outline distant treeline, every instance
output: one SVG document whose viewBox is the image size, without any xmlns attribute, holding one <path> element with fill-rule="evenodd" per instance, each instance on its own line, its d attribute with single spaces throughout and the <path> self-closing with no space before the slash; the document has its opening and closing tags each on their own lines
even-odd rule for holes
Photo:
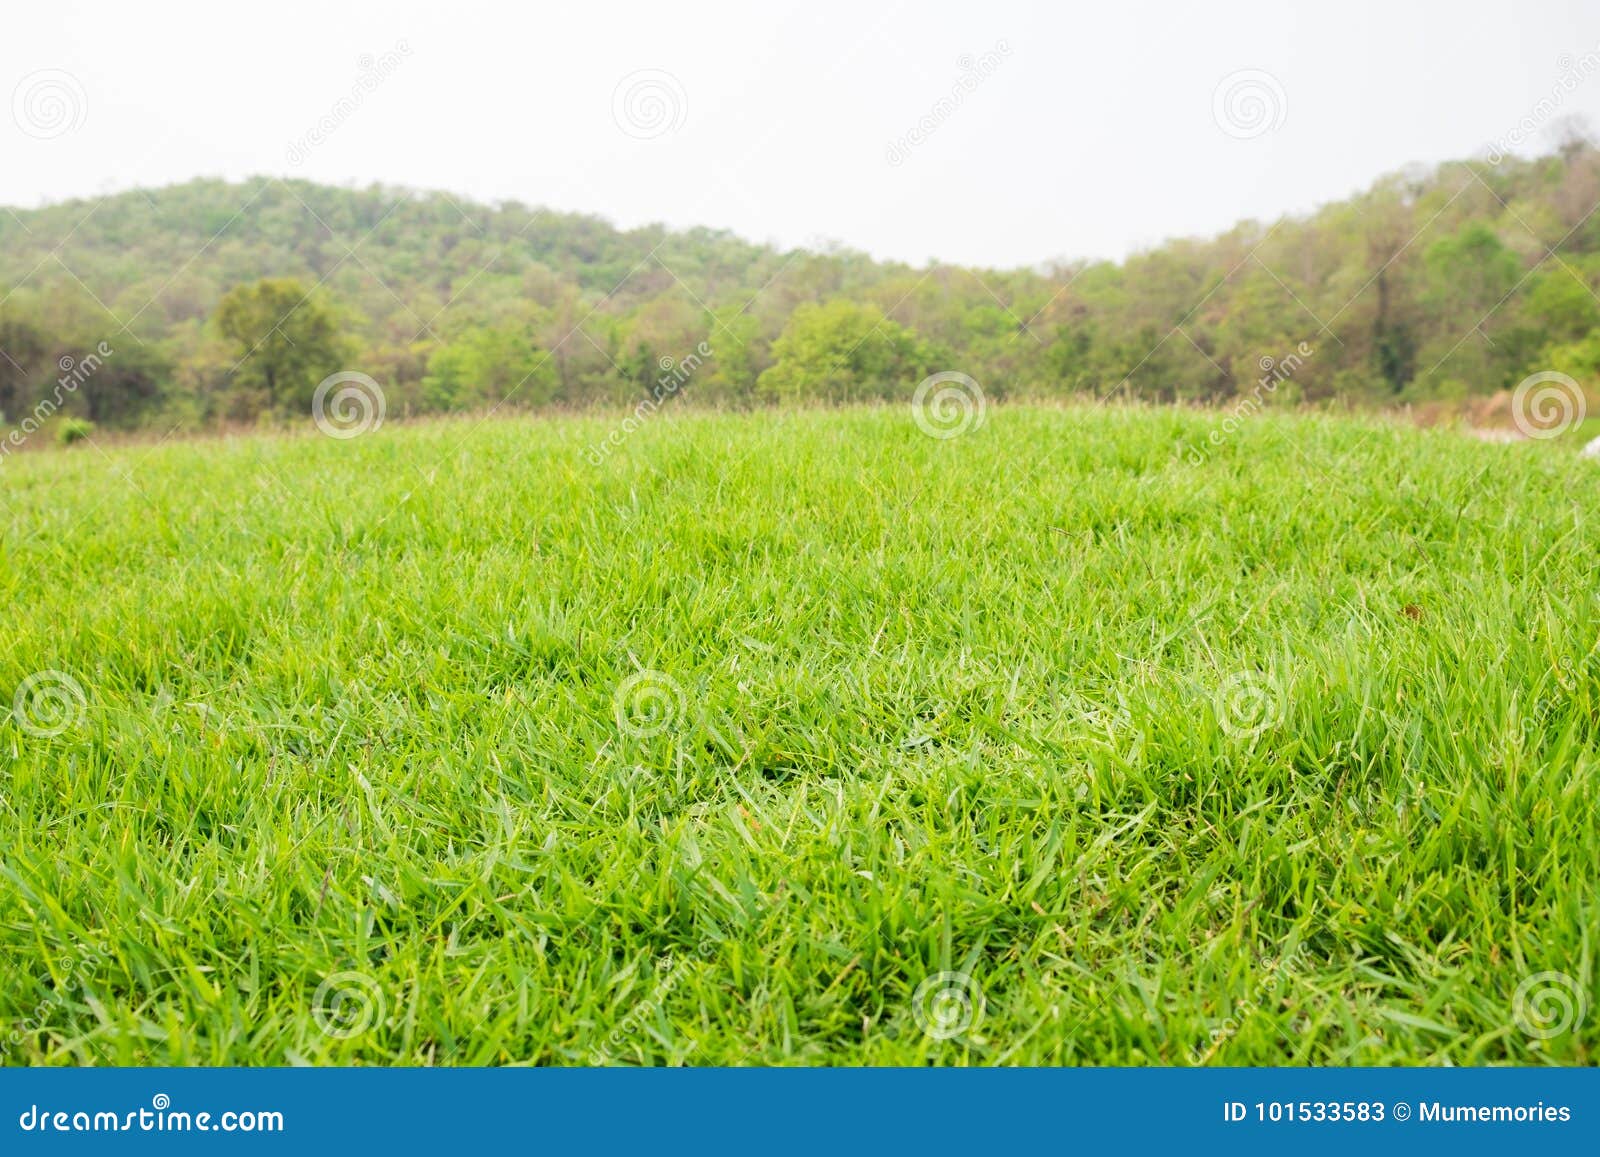
<svg viewBox="0 0 1600 1157">
<path fill-rule="evenodd" d="M 1556 370 L 1588 383 L 1600 369 L 1600 152 L 1576 139 L 1548 157 L 1455 163 L 1393 175 L 1308 217 L 1242 223 L 1218 239 L 1175 241 L 1126 260 L 1008 271 L 876 262 L 856 251 L 780 251 L 713 230 L 616 229 L 598 219 L 377 187 L 357 191 L 269 178 L 238 184 L 207 181 L 0 214 L 0 413 L 9 429 L 44 412 L 111 427 L 199 425 L 305 413 L 318 382 L 338 370 L 361 372 L 381 383 L 391 416 L 509 405 L 633 405 L 669 390 L 683 399 L 740 407 L 807 398 L 837 402 L 906 397 L 924 375 L 947 369 L 972 375 L 990 397 L 1108 395 L 1155 400 L 1393 403 L 1492 395 L 1536 371 Z"/>
</svg>

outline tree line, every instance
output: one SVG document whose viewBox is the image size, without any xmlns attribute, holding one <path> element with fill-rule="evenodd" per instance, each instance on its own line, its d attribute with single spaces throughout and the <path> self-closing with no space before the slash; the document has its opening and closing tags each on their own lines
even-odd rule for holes
<svg viewBox="0 0 1600 1157">
<path fill-rule="evenodd" d="M 510 406 L 628 405 L 659 395 L 663 370 L 706 346 L 682 399 L 727 406 L 903 399 L 927 373 L 955 369 L 975 377 L 990 397 L 1123 396 L 1157 401 L 1392 404 L 1489 396 L 1542 369 L 1591 381 L 1600 373 L 1600 153 L 1578 138 L 1544 157 L 1460 162 L 1388 175 L 1361 194 L 1302 217 L 1243 222 L 1216 238 L 1176 240 L 1118 262 L 1063 261 L 1020 271 L 882 262 L 843 248 L 785 251 L 714 230 L 616 229 L 598 218 L 379 187 L 349 189 L 267 178 L 236 184 L 210 180 L 0 214 L 0 415 L 12 426 L 53 397 L 64 414 L 105 427 L 194 426 L 306 414 L 316 384 L 338 370 L 359 370 L 381 383 L 391 415 Z M 61 367 L 103 347 L 113 351 L 63 394 Z M 1292 373 L 1259 383 L 1283 355 L 1303 350 Z"/>
</svg>

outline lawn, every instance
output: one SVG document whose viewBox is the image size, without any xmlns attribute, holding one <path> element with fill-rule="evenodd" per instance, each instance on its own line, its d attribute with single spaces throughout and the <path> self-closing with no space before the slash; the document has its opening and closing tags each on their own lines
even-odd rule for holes
<svg viewBox="0 0 1600 1157">
<path fill-rule="evenodd" d="M 1594 1063 L 1600 1055 L 1600 582 L 1600 466 L 1552 444 L 1495 445 L 1373 421 L 1258 416 L 1224 432 L 1215 413 L 998 407 L 962 437 L 930 438 L 903 408 L 743 416 L 663 411 L 594 464 L 615 420 L 596 417 L 391 424 L 348 441 L 307 433 L 21 453 L 0 466 L 0 584 L 8 610 L 0 695 L 16 711 L 0 725 L 0 1014 L 8 1063 L 1237 1064 Z"/>
</svg>

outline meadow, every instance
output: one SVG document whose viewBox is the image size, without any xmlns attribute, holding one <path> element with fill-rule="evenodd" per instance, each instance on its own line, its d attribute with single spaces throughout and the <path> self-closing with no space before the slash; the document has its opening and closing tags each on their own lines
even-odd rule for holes
<svg viewBox="0 0 1600 1157">
<path fill-rule="evenodd" d="M 1548 442 L 1497 446 L 1375 419 L 1263 415 L 1211 441 L 1219 415 L 1166 409 L 997 406 L 961 437 L 929 437 L 903 406 L 735 415 L 665 409 L 593 462 L 616 420 L 598 416 L 392 423 L 348 441 L 306 433 L 31 451 L 0 464 L 0 584 L 8 610 L 0 692 L 13 714 L 0 723 L 0 1048 L 7 1064 L 1593 1064 L 1600 1053 L 1600 653 L 1600 466 Z"/>
</svg>

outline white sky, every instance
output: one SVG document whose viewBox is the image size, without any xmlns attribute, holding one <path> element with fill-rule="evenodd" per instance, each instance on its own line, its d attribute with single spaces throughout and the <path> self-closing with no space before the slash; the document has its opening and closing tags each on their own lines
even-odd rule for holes
<svg viewBox="0 0 1600 1157">
<path fill-rule="evenodd" d="M 295 175 L 338 184 L 380 181 L 599 214 L 621 224 L 706 225 L 789 246 L 828 239 L 884 257 L 1010 266 L 1078 256 L 1118 257 L 1171 236 L 1216 233 L 1239 219 L 1312 209 L 1407 163 L 1473 156 L 1510 131 L 1600 44 L 1600 3 L 1477 0 L 1298 4 L 1229 0 L 1210 3 L 806 2 L 761 4 L 290 2 L 260 5 L 51 1 L 7 5 L 0 45 L 0 164 L 0 205 L 20 206 L 202 176 Z M 1245 140 L 1224 133 L 1213 113 L 1218 82 L 1242 69 L 1269 72 L 1282 94 L 1281 123 Z M 668 74 L 666 132 L 642 139 L 619 128 L 613 104 L 620 81 L 644 69 Z M 295 166 L 287 151 L 358 84 L 362 55 L 377 56 L 404 42 L 410 55 Z M 896 166 L 886 154 L 958 86 L 960 57 L 979 57 L 1005 43 L 1010 53 Z M 1563 95 L 1563 108 L 1600 124 L 1600 70 Z M 26 101 L 64 92 L 68 112 Z"/>
</svg>

